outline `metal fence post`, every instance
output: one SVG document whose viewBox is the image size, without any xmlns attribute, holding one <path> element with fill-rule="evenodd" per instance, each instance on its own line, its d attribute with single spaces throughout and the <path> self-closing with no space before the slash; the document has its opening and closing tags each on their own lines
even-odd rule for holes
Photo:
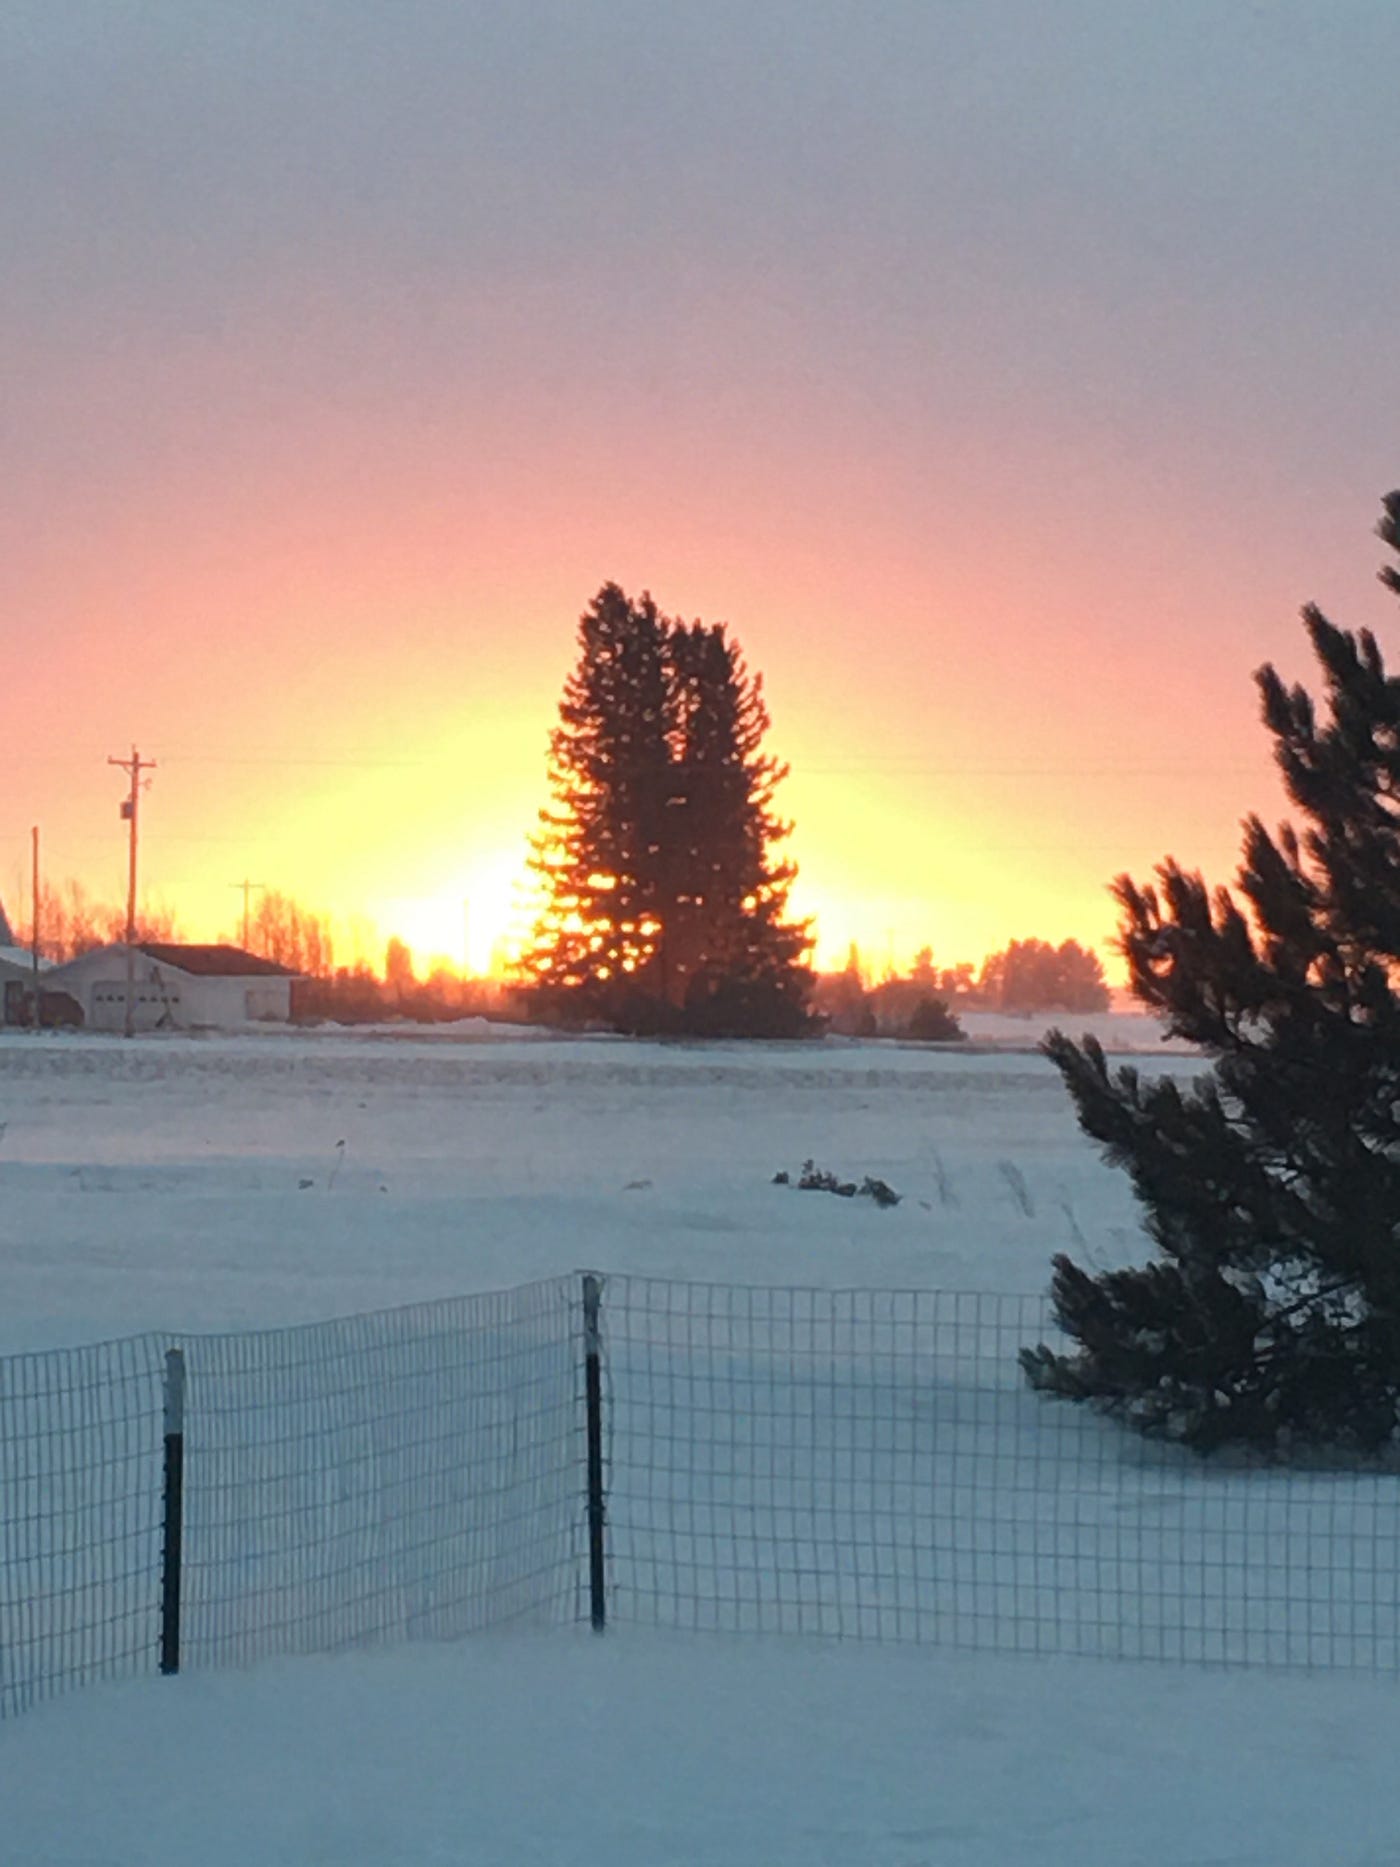
<svg viewBox="0 0 1400 1867">
<path fill-rule="evenodd" d="M 606 1624 L 605 1514 L 603 1451 L 600 1311 L 601 1279 L 593 1274 L 583 1274 L 583 1290 L 587 1472 L 587 1506 L 589 1562 L 590 1619 L 593 1630 L 601 1634 Z"/>
<path fill-rule="evenodd" d="M 164 1387 L 164 1505 L 161 1594 L 160 1673 L 171 1676 L 179 1672 L 185 1367 L 183 1351 L 174 1347 L 166 1353 Z"/>
</svg>

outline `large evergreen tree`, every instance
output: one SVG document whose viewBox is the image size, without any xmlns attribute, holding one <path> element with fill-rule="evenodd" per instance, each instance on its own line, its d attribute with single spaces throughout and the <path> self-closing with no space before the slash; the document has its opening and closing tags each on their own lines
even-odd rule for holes
<svg viewBox="0 0 1400 1867">
<path fill-rule="evenodd" d="M 791 828 L 774 814 L 774 795 L 787 769 L 760 750 L 769 722 L 759 677 L 751 675 L 723 625 L 686 624 L 663 617 L 648 595 L 635 604 L 609 583 L 581 618 L 578 662 L 567 683 L 551 745 L 552 808 L 544 813 L 534 859 L 545 899 L 525 969 L 541 1002 L 557 1016 L 598 1018 L 623 1029 L 692 1031 L 707 1034 L 791 1035 L 806 1028 L 808 930 L 786 918 L 794 867 L 772 853 Z"/>
<path fill-rule="evenodd" d="M 760 750 L 770 723 L 759 675 L 750 675 L 738 643 L 729 638 L 724 625 L 674 624 L 670 638 L 673 703 L 671 750 L 673 762 L 669 850 L 675 863 L 663 933 L 664 996 L 682 1012 L 685 1029 L 714 1034 L 792 1035 L 805 1028 L 812 976 L 805 963 L 809 931 L 786 916 L 796 865 L 773 854 L 792 828 L 774 812 L 776 792 L 788 768 Z"/>
<path fill-rule="evenodd" d="M 551 808 L 541 812 L 541 831 L 535 840 L 533 866 L 542 884 L 543 905 L 524 968 L 546 1004 L 579 1019 L 617 1017 L 626 1001 L 655 989 L 661 888 L 658 867 L 669 793 L 667 625 L 648 594 L 634 604 L 611 582 L 601 589 L 579 621 L 579 658 L 565 685 L 550 745 Z"/>
<path fill-rule="evenodd" d="M 1077 1346 L 1063 1354 L 1042 1345 L 1021 1356 L 1032 1384 L 1203 1450 L 1231 1442 L 1277 1451 L 1296 1444 L 1376 1450 L 1395 1436 L 1400 1406 L 1400 678 L 1387 674 L 1374 636 L 1340 631 L 1312 606 L 1302 612 L 1326 691 L 1321 715 L 1302 686 L 1287 687 L 1270 665 L 1256 676 L 1284 785 L 1303 822 L 1271 834 L 1256 816 L 1246 820 L 1238 884 L 1244 903 L 1168 859 L 1148 887 L 1118 878 L 1122 945 L 1136 996 L 1163 1016 L 1168 1032 L 1198 1043 L 1214 1063 L 1190 1085 L 1108 1066 L 1099 1045 L 1053 1033 L 1045 1045 L 1074 1098 L 1081 1125 L 1130 1176 L 1160 1258 L 1146 1266 L 1091 1275 L 1062 1256 L 1053 1263 L 1056 1315 Z M 1388 496 L 1379 535 L 1400 553 L 1400 492 Z M 1400 595 L 1400 573 L 1387 566 L 1381 578 Z"/>
</svg>

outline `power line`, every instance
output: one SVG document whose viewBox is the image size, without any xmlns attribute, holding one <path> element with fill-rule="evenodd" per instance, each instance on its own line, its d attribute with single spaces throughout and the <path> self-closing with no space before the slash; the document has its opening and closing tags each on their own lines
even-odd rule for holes
<svg viewBox="0 0 1400 1867">
<path fill-rule="evenodd" d="M 260 754 L 186 754 L 177 752 L 165 755 L 166 764 L 259 767 L 291 767 L 376 770 L 383 769 L 427 769 L 430 761 L 396 758 L 367 758 L 362 756 L 310 757 L 302 755 Z"/>
<path fill-rule="evenodd" d="M 1255 776 L 1268 755 L 1251 764 L 1205 764 L 1194 761 L 1179 764 L 1135 765 L 1104 763 L 1089 766 L 1052 763 L 1021 766 L 944 764 L 923 764 L 914 755 L 909 758 L 852 759 L 835 764 L 813 764 L 796 757 L 788 760 L 792 775 L 826 776 L 888 773 L 893 776 L 1029 778 L 1060 777 L 1127 778 L 1171 778 Z M 259 754 L 180 753 L 164 753 L 163 764 L 324 769 L 407 770 L 435 768 L 442 761 L 354 756 L 312 757 L 271 752 Z M 89 763 L 89 759 L 54 755 L 27 757 L 0 755 L 0 767 Z"/>
<path fill-rule="evenodd" d="M 896 778 L 918 777 L 1020 779 L 1068 778 L 1121 779 L 1168 779 L 1177 780 L 1258 776 L 1258 766 L 1212 766 L 1196 765 L 1145 767 L 1114 766 L 1072 766 L 1054 765 L 1021 767 L 905 764 L 894 761 L 864 761 L 838 765 L 809 765 L 794 761 L 789 774 L 790 778 L 875 775 Z"/>
</svg>

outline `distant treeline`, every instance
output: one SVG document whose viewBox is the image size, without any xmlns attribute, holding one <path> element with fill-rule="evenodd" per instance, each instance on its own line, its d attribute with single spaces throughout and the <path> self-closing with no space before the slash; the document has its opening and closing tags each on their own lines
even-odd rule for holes
<svg viewBox="0 0 1400 1867">
<path fill-rule="evenodd" d="M 921 949 L 906 976 L 893 973 L 872 981 L 854 943 L 842 971 L 817 974 L 810 1002 L 830 1030 L 846 1035 L 902 1037 L 949 1041 L 963 1036 L 957 1010 L 977 1007 L 1022 1015 L 1057 1010 L 1082 1014 L 1107 1009 L 1111 997 L 1097 953 L 1070 939 L 1056 946 L 1035 937 L 1015 940 L 977 965 L 968 962 L 936 967 L 931 947 Z"/>
<path fill-rule="evenodd" d="M 126 907 L 96 899 L 78 882 L 71 879 L 55 884 L 45 884 L 40 887 L 39 950 L 42 957 L 56 964 L 64 963 L 88 951 L 126 939 Z M 182 938 L 176 916 L 167 908 L 159 904 L 143 908 L 138 918 L 138 937 L 145 940 L 167 942 Z M 29 951 L 33 943 L 33 920 L 19 917 L 10 923 L 16 944 Z"/>
<path fill-rule="evenodd" d="M 846 1035 L 954 1041 L 963 1035 L 957 1013 L 970 1007 L 1015 1013 L 1092 1012 L 1108 1008 L 1109 992 L 1097 954 L 1072 939 L 1056 946 L 1041 939 L 1017 939 L 980 962 L 937 966 L 929 946 L 918 952 L 908 972 L 875 978 L 853 943 L 843 970 L 814 975 L 809 1002 L 815 1028 Z M 467 976 L 442 961 L 419 977 L 407 944 L 395 936 L 388 940 L 379 971 L 361 957 L 337 964 L 335 927 L 331 915 L 305 907 L 289 895 L 269 888 L 250 911 L 246 932 L 247 950 L 283 965 L 299 975 L 292 988 L 292 1011 L 295 1021 L 357 1023 L 395 1020 L 434 1023 L 475 1015 L 550 1023 L 549 1008 L 515 981 Z M 40 952 L 57 964 L 125 936 L 125 909 L 92 898 L 76 881 L 41 890 Z M 175 943 L 186 938 L 175 914 L 159 905 L 141 910 L 138 938 Z M 17 944 L 30 946 L 31 927 L 21 919 L 12 925 Z M 245 945 L 242 925 L 221 935 L 227 944 Z"/>
</svg>

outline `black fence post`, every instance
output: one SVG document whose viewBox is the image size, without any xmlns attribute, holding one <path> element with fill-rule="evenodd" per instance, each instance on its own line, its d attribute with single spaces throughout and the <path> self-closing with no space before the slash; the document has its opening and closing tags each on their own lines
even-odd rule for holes
<svg viewBox="0 0 1400 1867">
<path fill-rule="evenodd" d="M 185 1364 L 182 1350 L 174 1347 L 166 1352 L 164 1390 L 164 1513 L 162 1559 L 160 1672 L 166 1676 L 179 1672 Z"/>
<path fill-rule="evenodd" d="M 605 1516 L 603 1449 L 600 1313 L 601 1279 L 593 1274 L 583 1274 L 583 1290 L 587 1472 L 587 1506 L 589 1561 L 590 1617 L 593 1630 L 601 1634 L 606 1624 Z"/>
</svg>

